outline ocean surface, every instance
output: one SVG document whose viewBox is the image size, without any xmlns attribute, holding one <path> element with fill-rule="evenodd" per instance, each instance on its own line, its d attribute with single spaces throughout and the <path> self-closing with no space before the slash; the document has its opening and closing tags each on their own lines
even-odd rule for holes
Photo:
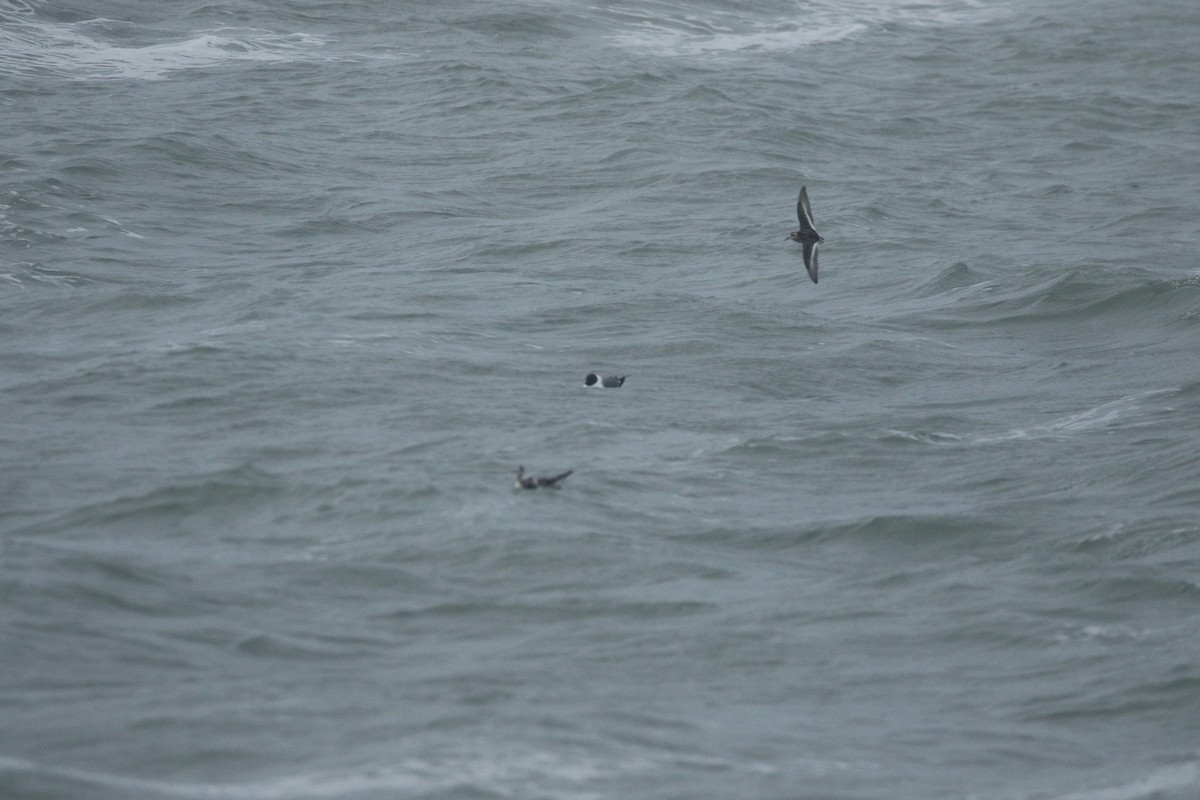
<svg viewBox="0 0 1200 800">
<path fill-rule="evenodd" d="M 1195 0 L 548 0 L 282 1 L 0 0 L 0 797 L 4 800 L 931 800 L 1193 800 L 1200 795 L 1200 9 Z M 802 184 L 822 235 L 820 284 L 810 282 L 790 233 Z M 514 490 L 517 465 L 539 476 L 574 469 L 560 490 Z M 587 372 L 629 376 L 621 389 L 584 389 Z"/>
</svg>

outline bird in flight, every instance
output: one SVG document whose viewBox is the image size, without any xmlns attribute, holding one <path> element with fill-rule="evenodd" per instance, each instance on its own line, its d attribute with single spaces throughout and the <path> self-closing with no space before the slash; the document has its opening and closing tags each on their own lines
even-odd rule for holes
<svg viewBox="0 0 1200 800">
<path fill-rule="evenodd" d="M 797 213 L 799 220 L 799 230 L 792 232 L 788 238 L 801 244 L 803 248 L 803 258 L 808 273 L 814 284 L 818 283 L 818 244 L 824 241 L 814 227 L 812 212 L 807 193 L 806 187 L 801 187 L 797 204 Z"/>
</svg>

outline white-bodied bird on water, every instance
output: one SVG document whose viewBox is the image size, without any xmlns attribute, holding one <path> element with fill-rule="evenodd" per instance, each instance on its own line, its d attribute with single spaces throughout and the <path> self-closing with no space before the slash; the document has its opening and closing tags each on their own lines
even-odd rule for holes
<svg viewBox="0 0 1200 800">
<path fill-rule="evenodd" d="M 589 373 L 585 378 L 585 386 L 591 388 L 620 388 L 623 384 L 627 376 L 601 376 L 594 373 Z"/>
<path fill-rule="evenodd" d="M 805 186 L 801 187 L 797 204 L 797 213 L 799 220 L 799 230 L 791 233 L 789 239 L 802 244 L 804 262 L 809 275 L 815 285 L 818 281 L 818 244 L 824 241 L 815 229 L 811 208 Z"/>
<path fill-rule="evenodd" d="M 526 476 L 524 470 L 524 466 L 518 466 L 514 488 L 525 489 L 550 488 L 558 488 L 557 484 L 573 473 L 573 470 L 569 470 L 554 476 L 544 476 L 540 477 Z"/>
</svg>

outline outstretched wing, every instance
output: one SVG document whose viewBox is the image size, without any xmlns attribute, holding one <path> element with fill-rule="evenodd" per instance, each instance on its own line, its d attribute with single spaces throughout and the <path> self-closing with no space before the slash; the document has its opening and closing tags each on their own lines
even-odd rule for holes
<svg viewBox="0 0 1200 800">
<path fill-rule="evenodd" d="M 803 243 L 803 257 L 807 271 L 814 284 L 818 283 L 818 243 L 816 241 Z"/>
<path fill-rule="evenodd" d="M 807 193 L 806 187 L 802 187 L 800 191 L 797 206 L 797 212 L 801 231 L 815 231 L 812 212 Z"/>
</svg>

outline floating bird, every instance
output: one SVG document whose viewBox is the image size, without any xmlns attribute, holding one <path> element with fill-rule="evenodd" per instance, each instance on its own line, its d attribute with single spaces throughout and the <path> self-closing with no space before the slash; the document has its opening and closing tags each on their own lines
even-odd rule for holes
<svg viewBox="0 0 1200 800">
<path fill-rule="evenodd" d="M 585 386 L 593 388 L 620 388 L 623 384 L 627 376 L 599 376 L 595 373 L 589 373 L 585 379 Z"/>
<path fill-rule="evenodd" d="M 789 238 L 801 244 L 803 248 L 803 258 L 808 273 L 815 285 L 818 281 L 818 244 L 824 241 L 815 229 L 810 205 L 805 186 L 800 191 L 797 206 L 797 213 L 799 220 L 799 230 L 791 233 Z"/>
<path fill-rule="evenodd" d="M 526 477 L 524 473 L 524 467 L 519 465 L 514 487 L 522 489 L 553 488 L 557 488 L 558 483 L 573 473 L 572 469 L 555 476 L 549 477 Z"/>
</svg>

